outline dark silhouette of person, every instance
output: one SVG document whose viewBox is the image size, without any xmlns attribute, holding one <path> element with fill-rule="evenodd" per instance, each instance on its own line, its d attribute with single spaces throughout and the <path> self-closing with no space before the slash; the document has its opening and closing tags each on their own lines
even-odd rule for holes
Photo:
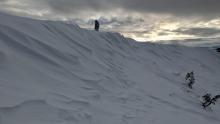
<svg viewBox="0 0 220 124">
<path fill-rule="evenodd" d="M 98 20 L 95 20 L 95 31 L 99 31 L 100 24 L 99 24 Z"/>
<path fill-rule="evenodd" d="M 216 51 L 219 52 L 220 52 L 220 48 L 217 48 Z"/>
</svg>

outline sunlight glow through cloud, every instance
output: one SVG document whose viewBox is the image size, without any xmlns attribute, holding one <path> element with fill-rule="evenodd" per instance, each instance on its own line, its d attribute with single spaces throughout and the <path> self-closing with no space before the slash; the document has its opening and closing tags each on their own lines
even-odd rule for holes
<svg viewBox="0 0 220 124">
<path fill-rule="evenodd" d="M 119 32 L 128 37 L 133 38 L 139 41 L 145 41 L 178 40 L 194 39 L 207 38 L 220 38 L 220 14 L 218 14 L 218 9 L 220 12 L 220 2 L 213 0 L 195 0 L 193 5 L 190 1 L 174 0 L 146 0 L 138 0 L 134 1 L 128 0 L 120 0 L 122 1 L 112 0 L 111 2 L 107 0 L 80 0 L 82 1 L 74 0 L 5 0 L 0 0 L 0 11 L 13 14 L 15 15 L 29 17 L 37 19 L 59 20 L 66 21 L 72 21 L 84 28 L 93 29 L 93 23 L 94 19 L 98 19 L 101 24 L 101 29 L 104 31 L 108 31 Z M 173 3 L 173 1 L 176 5 L 176 7 L 167 3 Z M 181 3 L 187 3 L 187 6 Z M 206 6 L 206 10 L 202 9 Z"/>
</svg>

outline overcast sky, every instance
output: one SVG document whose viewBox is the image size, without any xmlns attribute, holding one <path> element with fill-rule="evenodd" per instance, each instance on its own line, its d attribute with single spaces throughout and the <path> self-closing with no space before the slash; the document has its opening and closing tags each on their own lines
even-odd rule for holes
<svg viewBox="0 0 220 124">
<path fill-rule="evenodd" d="M 169 40 L 206 39 L 218 39 L 220 36 L 220 0 L 0 0 L 0 11 L 17 15 L 22 16 L 30 17 L 39 19 L 62 20 L 70 20 L 74 21 L 82 27 L 89 28 L 94 28 L 92 23 L 94 19 L 98 19 L 101 24 L 101 30 L 114 31 L 120 32 L 125 35 L 136 39 L 137 40 L 148 41 Z"/>
</svg>

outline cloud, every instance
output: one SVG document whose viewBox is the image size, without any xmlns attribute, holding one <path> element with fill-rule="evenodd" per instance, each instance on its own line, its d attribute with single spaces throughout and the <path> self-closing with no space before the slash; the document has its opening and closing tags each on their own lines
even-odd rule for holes
<svg viewBox="0 0 220 124">
<path fill-rule="evenodd" d="M 127 11 L 132 11 L 146 13 L 165 13 L 177 15 L 181 14 L 186 15 L 196 14 L 199 15 L 205 15 L 209 14 L 214 15 L 219 15 L 220 7 L 220 1 L 218 0 L 110 0 L 79 0 L 48 0 L 44 0 L 46 4 L 47 4 L 55 11 L 63 13 L 72 13 L 85 10 L 102 11 L 114 11 L 114 9 L 121 9 Z"/>
<path fill-rule="evenodd" d="M 114 7 L 111 7 L 112 4 L 106 0 L 44 0 L 46 4 L 48 4 L 52 10 L 57 12 L 65 14 L 69 14 L 78 12 L 91 10 L 96 11 L 103 11 L 107 10 Z"/>
<path fill-rule="evenodd" d="M 138 11 L 145 12 L 149 11 L 155 13 L 162 13 L 181 14 L 187 15 L 192 14 L 218 14 L 220 10 L 220 1 L 218 0 L 134 0 L 136 1 L 130 0 L 121 0 L 123 1 L 121 4 L 122 7 L 127 9 L 128 10 L 132 9 L 133 10 Z"/>
<path fill-rule="evenodd" d="M 101 29 L 107 31 L 113 31 L 120 32 L 125 35 L 136 39 L 147 40 L 165 40 L 197 38 L 211 37 L 211 38 L 219 36 L 220 26 L 220 0 L 0 0 L 0 11 L 3 11 L 18 15 L 41 19 L 60 20 L 72 20 L 78 24 L 82 27 L 89 28 L 93 28 L 93 23 L 94 19 L 98 19 L 101 24 Z"/>
<path fill-rule="evenodd" d="M 45 1 L 40 1 L 24 0 L 4 0 L 0 2 L 0 11 L 2 11 L 4 12 L 13 14 L 22 16 L 35 17 L 33 18 L 38 17 L 40 18 L 41 16 L 43 20 L 49 12 L 48 7 L 45 3 Z M 54 14 L 52 13 L 51 13 L 49 14 Z"/>
<path fill-rule="evenodd" d="M 179 15 L 210 15 L 208 16 L 213 15 L 214 16 L 219 15 L 220 7 L 220 1 L 218 0 L 36 0 L 1 0 L 0 2 L 10 1 L 14 1 L 27 4 L 35 9 L 45 7 L 44 9 L 50 9 L 52 14 L 61 14 L 68 15 L 77 13 L 81 12 L 92 11 L 98 12 L 115 11 L 115 9 L 120 9 L 126 11 L 124 12 L 129 12 L 154 13 L 161 13 Z"/>
<path fill-rule="evenodd" d="M 172 32 L 181 33 L 179 34 L 193 35 L 199 37 L 209 37 L 220 36 L 220 29 L 214 28 L 202 28 L 196 27 L 198 28 L 192 28 L 186 29 L 182 28 L 184 29 L 179 29 Z"/>
</svg>

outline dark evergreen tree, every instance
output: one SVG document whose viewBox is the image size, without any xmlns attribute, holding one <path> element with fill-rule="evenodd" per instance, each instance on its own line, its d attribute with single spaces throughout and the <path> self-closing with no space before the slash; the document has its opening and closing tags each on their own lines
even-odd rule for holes
<svg viewBox="0 0 220 124">
<path fill-rule="evenodd" d="M 187 82 L 188 87 L 191 89 L 192 89 L 192 85 L 195 83 L 194 72 L 193 71 L 189 73 L 187 73 L 185 78 Z"/>
<path fill-rule="evenodd" d="M 204 103 L 202 103 L 202 105 L 204 108 L 210 103 L 212 98 L 211 99 L 211 95 L 212 94 L 208 93 L 206 94 L 203 96 L 202 96 Z"/>
<path fill-rule="evenodd" d="M 211 104 L 215 104 L 220 97 L 220 95 L 217 95 L 212 98 L 211 99 L 211 94 L 207 94 L 203 96 L 204 102 L 203 104 L 202 102 L 202 106 L 205 108 L 211 105 Z"/>
</svg>

